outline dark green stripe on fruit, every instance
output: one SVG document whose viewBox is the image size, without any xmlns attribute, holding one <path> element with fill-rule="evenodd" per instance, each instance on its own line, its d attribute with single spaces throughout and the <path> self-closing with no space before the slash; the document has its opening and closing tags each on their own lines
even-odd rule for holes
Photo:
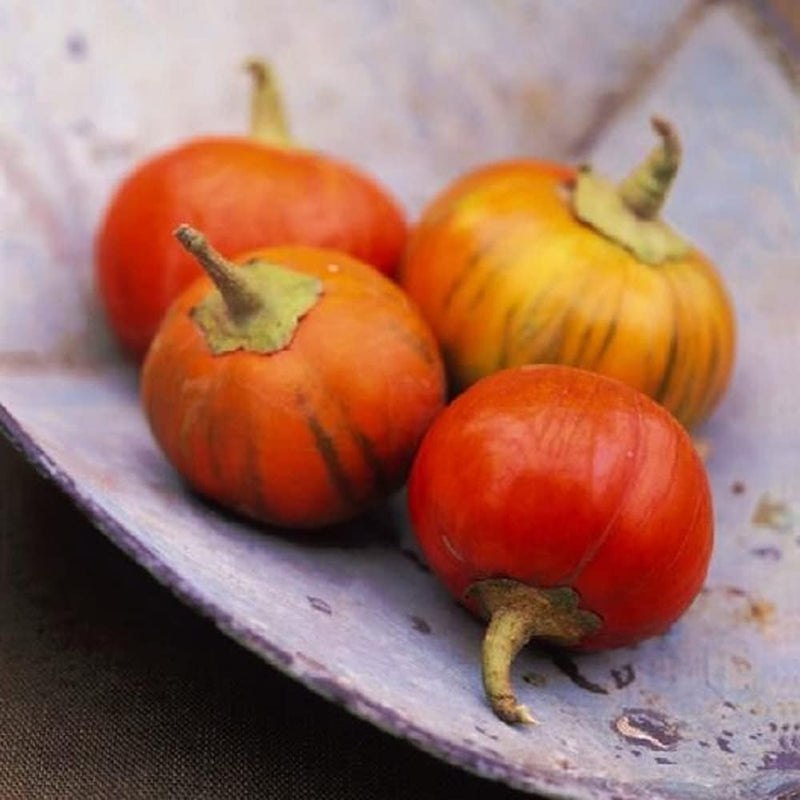
<svg viewBox="0 0 800 800">
<path fill-rule="evenodd" d="M 497 369 L 499 370 L 509 366 L 509 362 L 512 339 L 513 325 L 513 321 L 520 308 L 521 303 L 515 303 L 508 307 L 504 316 L 501 336 L 497 359 Z"/>
<path fill-rule="evenodd" d="M 310 412 L 306 412 L 306 421 L 314 439 L 315 446 L 326 469 L 331 484 L 336 490 L 344 502 L 350 505 L 355 504 L 356 500 L 355 493 L 351 484 L 332 437 L 326 431 L 316 416 Z"/>
<path fill-rule="evenodd" d="M 674 286 L 667 276 L 667 270 L 662 272 L 670 296 L 672 308 L 672 323 L 669 349 L 661 380 L 653 396 L 657 402 L 663 403 L 670 389 L 670 385 L 675 371 L 678 354 L 679 337 L 678 314 L 678 302 L 677 293 Z"/>
<path fill-rule="evenodd" d="M 608 326 L 605 336 L 600 346 L 600 348 L 594 360 L 593 367 L 597 367 L 605 356 L 616 334 L 618 326 L 618 321 L 616 316 Z"/>
<path fill-rule="evenodd" d="M 677 326 L 673 324 L 673 327 L 667 359 L 659 385 L 654 395 L 654 399 L 662 404 L 668 393 L 675 369 L 677 359 L 678 343 L 678 337 Z"/>
<path fill-rule="evenodd" d="M 488 256 L 491 251 L 499 244 L 505 242 L 509 234 L 508 229 L 504 226 L 499 226 L 500 230 L 496 232 L 484 242 L 476 244 L 460 271 L 453 280 L 442 301 L 442 311 L 447 311 L 452 303 L 455 296 L 466 282 L 476 265 Z"/>
<path fill-rule="evenodd" d="M 252 508 L 248 510 L 255 515 L 268 518 L 271 516 L 268 512 L 263 493 L 260 465 L 258 455 L 258 440 L 254 438 L 250 440 L 246 449 L 246 466 L 245 473 L 249 486 L 250 492 L 250 504 Z"/>
<path fill-rule="evenodd" d="M 383 463 L 377 453 L 371 440 L 361 431 L 350 425 L 349 431 L 357 445 L 364 461 L 370 470 L 373 476 L 377 487 L 383 493 L 390 491 L 393 488 L 385 471 Z"/>
</svg>

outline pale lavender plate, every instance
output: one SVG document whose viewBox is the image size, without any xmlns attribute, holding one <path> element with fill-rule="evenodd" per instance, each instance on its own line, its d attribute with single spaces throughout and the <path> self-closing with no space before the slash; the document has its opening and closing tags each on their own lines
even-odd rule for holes
<svg viewBox="0 0 800 800">
<path fill-rule="evenodd" d="M 0 426 L 27 457 L 62 487 L 116 544 L 183 599 L 269 663 L 369 721 L 458 766 L 553 797 L 694 800 L 796 797 L 800 791 L 800 280 L 798 98 L 774 52 L 740 10 L 694 2 L 436 2 L 237 0 L 222 14 L 217 4 L 89 2 L 36 14 L 28 2 L 10 0 L 0 12 Z M 138 408 L 136 377 L 110 343 L 92 286 L 91 238 L 113 185 L 141 157 L 194 133 L 244 129 L 248 85 L 239 63 L 256 52 L 270 57 L 283 77 L 293 126 L 304 143 L 352 159 L 379 175 L 415 213 L 438 188 L 468 166 L 508 155 L 586 158 L 619 176 L 652 142 L 646 119 L 655 110 L 672 118 L 684 136 L 686 157 L 667 215 L 717 262 L 732 292 L 740 323 L 739 364 L 727 399 L 703 434 L 713 442 L 709 468 L 716 500 L 717 546 L 705 592 L 669 634 L 634 648 L 558 662 L 532 649 L 517 660 L 514 682 L 542 725 L 516 729 L 496 721 L 483 700 L 477 663 L 482 627 L 451 600 L 421 563 L 402 515 L 402 502 L 324 540 L 261 530 L 205 504 L 186 490 L 157 451 Z"/>
</svg>

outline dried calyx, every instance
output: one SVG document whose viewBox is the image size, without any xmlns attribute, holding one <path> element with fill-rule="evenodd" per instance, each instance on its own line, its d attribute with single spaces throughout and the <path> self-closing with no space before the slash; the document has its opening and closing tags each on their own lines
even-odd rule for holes
<svg viewBox="0 0 800 800">
<path fill-rule="evenodd" d="M 281 350 L 290 344 L 302 317 L 316 304 L 322 293 L 322 282 L 316 277 L 259 259 L 254 259 L 240 266 L 227 261 L 211 246 L 200 232 L 185 224 L 176 228 L 175 235 L 185 249 L 193 255 L 214 283 L 217 291 L 211 291 L 191 312 L 192 317 L 203 333 L 210 350 L 217 355 L 239 350 L 268 354 Z"/>
<path fill-rule="evenodd" d="M 596 614 L 579 608 L 579 597 L 573 589 L 566 587 L 539 589 L 510 579 L 487 579 L 473 584 L 467 591 L 467 598 L 475 601 L 480 612 L 489 622 L 483 643 L 482 658 L 482 675 L 485 692 L 493 710 L 498 717 L 508 723 L 536 723 L 525 706 L 518 702 L 511 684 L 510 669 L 516 655 L 530 640 L 536 638 L 562 646 L 575 646 L 586 636 L 601 627 L 601 620 Z"/>
<path fill-rule="evenodd" d="M 594 172 L 589 166 L 580 169 L 572 194 L 572 209 L 578 219 L 594 228 L 609 239 L 631 251 L 640 261 L 653 265 L 686 256 L 691 246 L 658 216 L 680 166 L 681 146 L 677 133 L 672 125 L 662 118 L 654 117 L 651 125 L 662 140 L 645 160 L 638 166 L 618 185 Z"/>
</svg>

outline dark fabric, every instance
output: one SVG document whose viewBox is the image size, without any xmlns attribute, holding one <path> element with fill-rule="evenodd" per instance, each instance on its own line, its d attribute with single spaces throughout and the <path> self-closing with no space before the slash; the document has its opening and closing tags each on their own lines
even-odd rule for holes
<svg viewBox="0 0 800 800">
<path fill-rule="evenodd" d="M 449 767 L 349 715 L 286 678 L 217 632 L 211 623 L 187 609 L 98 533 L 58 490 L 37 476 L 0 435 L 0 800 L 179 798 L 319 798 L 323 799 L 480 797 L 484 800 L 525 796 Z"/>
</svg>

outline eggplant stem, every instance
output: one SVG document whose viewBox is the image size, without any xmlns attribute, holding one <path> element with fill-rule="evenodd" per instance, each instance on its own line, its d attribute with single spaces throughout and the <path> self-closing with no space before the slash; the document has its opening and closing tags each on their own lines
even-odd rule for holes
<svg viewBox="0 0 800 800">
<path fill-rule="evenodd" d="M 570 200 L 572 210 L 578 220 L 589 226 L 612 242 L 630 251 L 641 262 L 652 265 L 686 257 L 691 248 L 659 215 L 680 165 L 681 145 L 675 128 L 663 118 L 653 117 L 652 124 L 661 140 L 644 161 L 633 170 L 619 185 L 596 173 L 589 167 L 580 168 L 572 185 Z"/>
<path fill-rule="evenodd" d="M 492 614 L 483 642 L 482 655 L 482 676 L 485 693 L 496 715 L 505 722 L 512 723 L 539 724 L 526 708 L 518 702 L 511 683 L 510 674 L 511 665 L 519 652 L 530 640 L 535 632 L 535 625 L 527 615 L 512 607 L 501 607 Z"/>
<path fill-rule="evenodd" d="M 679 137 L 674 127 L 666 120 L 655 115 L 650 122 L 661 140 L 644 161 L 633 170 L 619 185 L 619 194 L 624 204 L 641 219 L 653 219 L 657 217 L 664 203 L 680 165 L 682 149 Z"/>
<path fill-rule="evenodd" d="M 291 147 L 292 141 L 280 91 L 273 69 L 263 60 L 252 58 L 245 62 L 244 67 L 250 74 L 253 80 L 250 115 L 250 134 L 252 138 L 269 145 L 281 148 Z"/>
<path fill-rule="evenodd" d="M 264 301 L 249 285 L 241 270 L 229 262 L 215 249 L 209 244 L 205 236 L 187 224 L 181 224 L 173 233 L 186 250 L 194 256 L 215 284 L 224 299 L 232 318 L 237 321 L 243 321 L 264 308 Z"/>
<path fill-rule="evenodd" d="M 601 621 L 597 615 L 579 608 L 579 597 L 572 588 L 538 589 L 510 579 L 488 579 L 472 584 L 465 595 L 469 599 L 475 601 L 479 610 L 489 621 L 482 647 L 482 676 L 485 693 L 494 712 L 501 720 L 510 723 L 537 723 L 525 706 L 519 703 L 512 686 L 510 674 L 511 667 L 520 650 L 533 638 L 539 638 L 563 646 L 575 646 L 587 635 L 599 629 Z"/>
</svg>

